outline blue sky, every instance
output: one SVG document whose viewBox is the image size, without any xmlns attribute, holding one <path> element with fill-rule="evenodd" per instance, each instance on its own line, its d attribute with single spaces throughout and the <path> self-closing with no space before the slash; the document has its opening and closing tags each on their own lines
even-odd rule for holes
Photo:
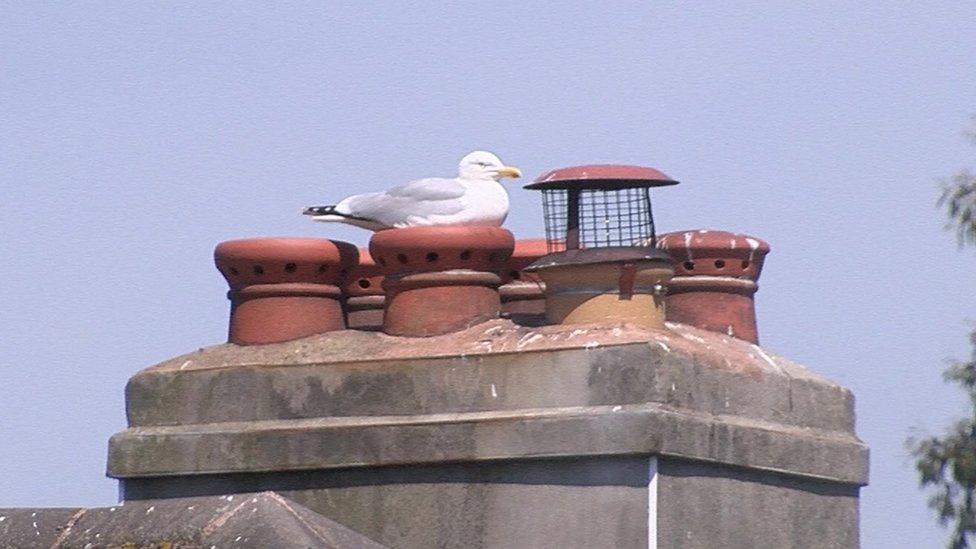
<svg viewBox="0 0 976 549">
<path fill-rule="evenodd" d="M 315 225 L 297 214 L 301 207 L 423 176 L 452 174 L 459 157 L 476 148 L 490 149 L 531 176 L 568 164 L 619 162 L 652 165 L 683 183 L 655 194 L 660 229 L 712 228 L 748 232 L 772 244 L 757 299 L 763 345 L 851 388 L 857 397 L 858 432 L 872 449 L 872 479 L 862 498 L 863 547 L 938 547 L 945 537 L 927 510 L 902 442 L 913 430 L 932 433 L 966 411 L 964 397 L 940 380 L 944 358 L 966 356 L 967 319 L 976 318 L 976 250 L 958 250 L 934 206 L 939 178 L 976 163 L 976 151 L 961 136 L 976 108 L 976 9 L 968 2 L 493 2 L 205 2 L 3 2 L 0 24 L 0 253 L 0 505 L 103 505 L 116 501 L 115 483 L 103 477 L 107 438 L 124 427 L 123 386 L 139 368 L 225 338 L 227 306 L 223 281 L 211 264 L 212 247 L 227 238 L 266 235 L 317 235 L 366 242 L 363 230 Z M 542 234 L 539 196 L 513 185 L 509 228 L 524 238 Z"/>
</svg>

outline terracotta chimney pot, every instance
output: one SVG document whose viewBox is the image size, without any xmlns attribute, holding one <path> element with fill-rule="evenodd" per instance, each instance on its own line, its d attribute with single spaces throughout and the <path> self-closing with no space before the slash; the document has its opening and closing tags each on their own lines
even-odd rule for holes
<svg viewBox="0 0 976 549">
<path fill-rule="evenodd" d="M 536 273 L 523 271 L 526 267 L 548 253 L 548 244 L 546 239 L 542 238 L 522 239 L 516 241 L 513 253 L 508 262 L 507 269 L 501 273 L 503 284 L 499 289 L 501 300 L 503 316 L 526 316 L 540 316 L 545 314 L 545 285 Z"/>
<path fill-rule="evenodd" d="M 487 226 L 432 226 L 385 230 L 374 234 L 370 242 L 370 253 L 385 276 L 383 285 L 386 295 L 383 329 L 387 334 L 405 336 L 432 336 L 457 331 L 499 316 L 500 304 L 498 289 L 503 279 L 496 273 L 504 270 L 514 247 L 514 236 L 505 229 Z"/>
<path fill-rule="evenodd" d="M 670 233 L 658 236 L 658 247 L 668 252 L 674 262 L 675 276 L 670 283 L 666 300 L 666 319 L 758 343 L 758 333 L 755 310 L 754 295 L 758 288 L 757 282 L 766 256 L 770 250 L 768 243 L 755 237 L 723 231 L 707 230 L 690 230 Z"/>
<path fill-rule="evenodd" d="M 546 319 L 550 324 L 628 323 L 653 328 L 664 328 L 664 292 L 673 271 L 668 260 L 652 249 L 636 247 L 619 247 L 569 250 L 546 255 L 529 268 L 545 281 Z"/>
<path fill-rule="evenodd" d="M 222 242 L 216 248 L 214 254 L 217 267 L 230 286 L 228 297 L 231 302 L 229 341 L 242 346 L 281 342 L 345 328 L 339 284 L 358 260 L 357 247 L 344 242 L 312 238 L 254 238 Z"/>
<path fill-rule="evenodd" d="M 382 269 L 373 260 L 367 248 L 359 248 L 359 263 L 349 271 L 343 289 L 346 299 L 347 322 L 350 329 L 371 330 L 381 330 L 383 321 L 383 313 L 385 305 L 385 295 L 382 285 L 383 280 Z"/>
</svg>

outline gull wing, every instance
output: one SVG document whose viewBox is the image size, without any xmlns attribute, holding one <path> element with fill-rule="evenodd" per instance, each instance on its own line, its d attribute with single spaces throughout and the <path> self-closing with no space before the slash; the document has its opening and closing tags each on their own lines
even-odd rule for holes
<svg viewBox="0 0 976 549">
<path fill-rule="evenodd" d="M 428 178 L 413 181 L 393 187 L 384 193 L 390 196 L 408 199 L 412 201 L 440 201 L 460 198 L 465 192 L 465 188 L 457 179 L 437 178 Z"/>
<path fill-rule="evenodd" d="M 394 187 L 382 193 L 371 193 L 349 197 L 337 206 L 348 214 L 367 219 L 374 220 L 391 227 L 406 224 L 424 224 L 432 216 L 440 216 L 456 214 L 465 209 L 462 199 L 466 189 L 457 179 L 429 178 L 414 181 Z"/>
</svg>

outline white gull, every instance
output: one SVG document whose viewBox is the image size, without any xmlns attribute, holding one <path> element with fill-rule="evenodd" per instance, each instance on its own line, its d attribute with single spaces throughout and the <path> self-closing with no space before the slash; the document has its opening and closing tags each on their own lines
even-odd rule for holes
<svg viewBox="0 0 976 549">
<path fill-rule="evenodd" d="M 384 192 L 375 192 L 349 196 L 335 205 L 307 207 L 303 212 L 315 221 L 344 223 L 374 231 L 415 226 L 442 225 L 481 225 L 500 226 L 506 218 L 509 207 L 508 193 L 498 181 L 505 177 L 521 177 L 519 168 L 507 166 L 494 154 L 484 151 L 475 151 L 461 159 L 457 178 L 425 178 L 398 185 Z"/>
</svg>

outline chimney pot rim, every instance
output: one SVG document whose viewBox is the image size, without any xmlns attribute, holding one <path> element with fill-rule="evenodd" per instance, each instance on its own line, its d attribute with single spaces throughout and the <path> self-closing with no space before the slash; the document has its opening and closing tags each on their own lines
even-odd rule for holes
<svg viewBox="0 0 976 549">
<path fill-rule="evenodd" d="M 413 272 L 434 272 L 455 269 L 469 269 L 492 272 L 507 265 L 515 244 L 515 239 L 511 232 L 501 227 L 478 225 L 445 225 L 441 226 L 421 226 L 387 230 L 375 233 L 370 241 L 369 247 L 371 255 L 381 267 L 380 272 L 386 275 Z"/>
<path fill-rule="evenodd" d="M 770 251 L 770 246 L 766 241 L 750 235 L 719 230 L 700 229 L 664 233 L 657 236 L 657 247 L 668 253 L 674 262 L 677 277 L 717 276 L 756 280 L 760 277 L 766 257 Z"/>
<path fill-rule="evenodd" d="M 383 296 L 383 291 L 381 287 L 383 277 L 383 268 L 375 263 L 369 253 L 368 248 L 359 248 L 359 263 L 350 269 L 342 282 L 344 293 L 350 297 L 373 296 Z"/>
<path fill-rule="evenodd" d="M 339 285 L 344 273 L 359 263 L 359 254 L 355 245 L 343 241 L 320 238 L 298 237 L 258 237 L 221 241 L 214 249 L 215 265 L 233 289 L 256 284 L 301 282 Z"/>
<path fill-rule="evenodd" d="M 658 247 L 673 252 L 679 252 L 683 249 L 690 249 L 698 253 L 702 250 L 731 251 L 759 256 L 763 256 L 769 253 L 771 249 L 769 243 L 762 239 L 745 233 L 737 233 L 723 230 L 705 229 L 694 229 L 692 230 L 670 231 L 666 233 L 658 234 L 656 239 Z"/>
</svg>

